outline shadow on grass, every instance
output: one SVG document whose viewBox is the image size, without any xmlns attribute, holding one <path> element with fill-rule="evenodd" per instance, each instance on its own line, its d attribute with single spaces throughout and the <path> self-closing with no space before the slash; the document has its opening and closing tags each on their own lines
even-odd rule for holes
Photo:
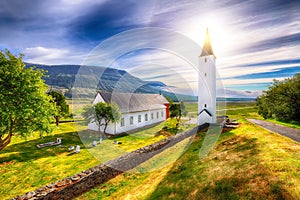
<svg viewBox="0 0 300 200">
<path fill-rule="evenodd" d="M 164 178 L 158 185 L 154 192 L 146 199 L 220 199 L 233 200 L 242 198 L 251 199 L 281 199 L 288 194 L 283 190 L 283 183 L 278 182 L 261 164 L 258 156 L 259 152 L 256 138 L 249 138 L 242 136 L 233 135 L 229 132 L 221 136 L 221 141 L 215 146 L 214 151 L 209 154 L 205 159 L 199 159 L 199 150 L 203 141 L 203 135 L 197 135 L 198 139 L 194 140 L 188 151 L 177 161 L 172 168 Z"/>
<path fill-rule="evenodd" d="M 47 157 L 54 156 L 70 151 L 68 151 L 69 146 L 74 146 L 79 145 L 84 148 L 80 139 L 77 132 L 68 132 L 66 133 L 58 134 L 45 136 L 45 137 L 32 140 L 28 140 L 23 142 L 7 146 L 5 149 L 0 152 L 0 156 L 1 157 L 0 164 L 14 160 L 18 162 L 26 162 L 30 160 L 34 160 Z M 37 148 L 36 145 L 48 142 L 56 141 L 56 138 L 61 138 L 62 142 L 61 145 L 52 146 L 41 148 Z M 10 154 L 7 156 L 1 156 L 1 155 L 6 153 Z"/>
</svg>

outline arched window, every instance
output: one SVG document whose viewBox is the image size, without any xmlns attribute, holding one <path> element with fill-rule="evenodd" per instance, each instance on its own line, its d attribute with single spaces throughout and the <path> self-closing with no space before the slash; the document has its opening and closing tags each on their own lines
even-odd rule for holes
<svg viewBox="0 0 300 200">
<path fill-rule="evenodd" d="M 207 104 L 204 104 L 205 109 L 207 106 Z"/>
<path fill-rule="evenodd" d="M 207 62 L 207 58 L 205 58 L 205 64 Z"/>
</svg>

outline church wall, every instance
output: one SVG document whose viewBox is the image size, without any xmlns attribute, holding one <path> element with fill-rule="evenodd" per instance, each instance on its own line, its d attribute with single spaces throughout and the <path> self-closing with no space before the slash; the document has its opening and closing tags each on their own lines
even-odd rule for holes
<svg viewBox="0 0 300 200">
<path fill-rule="evenodd" d="M 122 115 L 119 122 L 115 123 L 110 123 L 107 128 L 106 132 L 113 135 L 122 133 L 139 128 L 140 128 L 154 124 L 158 123 L 159 122 L 165 121 L 166 117 L 166 111 L 165 107 L 160 109 L 150 110 L 139 112 L 130 113 L 126 113 L 122 114 Z M 88 129 L 98 131 L 98 127 L 96 123 L 89 123 L 88 125 Z M 122 117 L 124 120 L 124 124 L 122 127 L 121 125 Z M 99 130 L 103 131 L 104 127 L 102 126 Z M 131 125 L 130 121 L 131 116 L 133 120 Z M 146 115 L 147 113 L 147 118 L 148 120 L 146 121 Z M 139 115 L 140 117 L 140 123 L 139 120 Z"/>
<path fill-rule="evenodd" d="M 215 64 L 216 66 L 214 55 L 211 55 L 207 56 L 203 56 L 199 58 L 199 72 L 198 93 L 198 113 L 205 108 L 206 109 L 213 115 L 212 119 L 208 120 L 208 118 L 203 119 L 198 119 L 199 125 L 200 125 L 207 122 L 208 123 L 215 123 L 216 121 L 216 69 Z M 198 116 L 198 118 L 202 117 Z"/>
</svg>

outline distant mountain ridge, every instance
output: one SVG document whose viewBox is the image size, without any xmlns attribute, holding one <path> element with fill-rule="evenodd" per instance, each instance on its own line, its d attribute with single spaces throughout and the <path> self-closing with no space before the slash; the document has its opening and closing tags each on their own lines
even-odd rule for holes
<svg viewBox="0 0 300 200">
<path fill-rule="evenodd" d="M 138 78 L 123 70 L 111 68 L 100 67 L 92 66 L 70 65 L 45 65 L 39 64 L 25 63 L 26 67 L 30 67 L 34 66 L 39 69 L 42 69 L 47 71 L 44 78 L 46 84 L 47 84 L 53 89 L 59 88 L 63 90 L 65 95 L 70 98 L 74 92 L 73 89 L 76 88 L 82 88 L 82 90 L 77 90 L 76 93 L 81 97 L 85 97 L 90 96 L 98 90 L 114 91 L 116 90 L 124 92 L 151 93 L 160 93 L 170 98 L 174 101 L 197 101 L 197 97 L 193 96 L 186 95 L 176 94 L 161 89 L 166 86 L 164 83 L 157 81 L 145 81 Z"/>
</svg>

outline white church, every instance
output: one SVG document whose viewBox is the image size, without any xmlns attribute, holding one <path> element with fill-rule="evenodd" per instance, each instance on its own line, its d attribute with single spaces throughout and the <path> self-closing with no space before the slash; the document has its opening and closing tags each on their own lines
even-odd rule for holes
<svg viewBox="0 0 300 200">
<path fill-rule="evenodd" d="M 169 116 L 169 103 L 163 95 L 157 94 L 126 93 L 116 92 L 109 92 L 101 91 L 96 94 L 93 104 L 100 102 L 111 103 L 113 102 L 117 104 L 121 113 L 121 120 L 118 122 L 109 124 L 106 130 L 107 133 L 114 135 L 153 125 L 166 120 Z M 198 113 L 197 122 L 199 126 L 206 123 L 216 123 L 216 58 L 213 52 L 208 31 L 207 30 L 205 39 L 201 54 L 199 57 L 199 67 L 198 90 Z M 88 129 L 97 131 L 98 127 L 96 123 L 88 123 Z M 102 132 L 104 127 L 99 127 Z"/>
<path fill-rule="evenodd" d="M 114 103 L 118 105 L 121 114 L 121 118 L 119 122 L 109 124 L 106 130 L 106 133 L 113 135 L 119 134 L 153 125 L 166 120 L 169 116 L 169 103 L 163 95 L 159 94 L 149 94 L 133 93 L 111 92 L 99 91 L 94 99 L 93 104 L 100 102 L 109 103 Z M 98 125 L 95 123 L 88 123 L 88 129 L 98 131 Z M 100 130 L 103 131 L 104 127 L 100 127 Z"/>
</svg>

